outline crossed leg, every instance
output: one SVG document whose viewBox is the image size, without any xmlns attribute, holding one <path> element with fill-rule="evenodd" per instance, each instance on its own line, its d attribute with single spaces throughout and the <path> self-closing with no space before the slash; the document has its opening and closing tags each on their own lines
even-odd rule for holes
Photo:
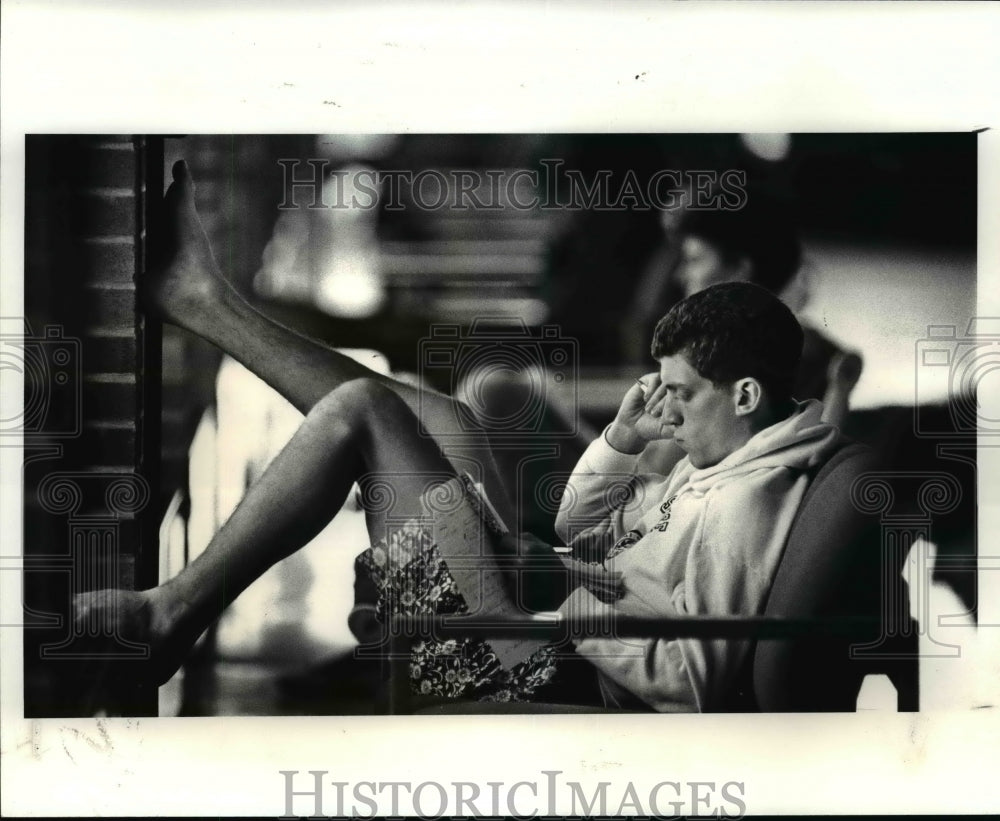
<svg viewBox="0 0 1000 821">
<path fill-rule="evenodd" d="M 344 383 L 313 406 L 299 430 L 267 469 L 201 555 L 174 578 L 148 591 L 101 591 L 79 595 L 74 602 L 75 618 L 92 624 L 102 618 L 120 637 L 146 643 L 150 649 L 149 679 L 162 684 L 174 673 L 200 635 L 251 582 L 267 569 L 311 540 L 340 508 L 355 481 L 361 484 L 363 495 L 378 484 L 393 496 L 392 517 L 420 517 L 420 498 L 430 488 L 454 476 L 454 468 L 431 440 L 418 434 L 416 417 L 394 390 L 376 380 L 360 379 Z M 385 534 L 385 513 L 367 511 L 368 529 L 373 540 Z M 496 505 L 501 516 L 509 517 L 510 511 L 505 498 Z"/>
<path fill-rule="evenodd" d="M 301 335 L 257 311 L 222 277 L 196 210 L 194 185 L 184 161 L 179 161 L 173 168 L 174 179 L 163 202 L 164 251 L 162 264 L 140 282 L 140 295 L 146 309 L 161 316 L 164 320 L 199 335 L 226 352 L 285 397 L 303 413 L 308 413 L 324 396 L 352 379 L 370 378 L 393 391 L 424 424 L 426 431 L 463 433 L 447 439 L 448 455 L 483 482 L 491 499 L 510 498 L 510 487 L 498 470 L 485 433 L 468 431 L 468 414 L 459 415 L 456 401 L 442 394 L 413 386 L 377 373 L 321 343 Z"/>
<path fill-rule="evenodd" d="M 201 632 L 259 575 L 313 538 L 340 508 L 355 480 L 365 489 L 383 483 L 396 498 L 392 516 L 420 516 L 420 498 L 429 485 L 467 469 L 482 481 L 502 518 L 512 523 L 515 517 L 484 433 L 469 434 L 467 423 L 460 426 L 454 399 L 380 375 L 322 344 L 302 336 L 256 311 L 221 275 L 196 210 L 193 183 L 183 162 L 173 167 L 174 180 L 164 200 L 163 220 L 166 244 L 162 264 L 139 284 L 145 309 L 212 342 L 256 374 L 307 415 L 303 425 L 247 495 L 201 556 L 173 579 L 148 591 L 105 590 L 82 594 L 73 603 L 77 622 L 110 626 L 122 637 L 147 643 L 151 650 L 150 678 L 161 683 L 173 674 Z M 446 457 L 439 441 L 420 432 L 424 429 L 463 434 L 450 440 Z M 369 511 L 368 528 L 373 540 L 385 535 L 385 522 Z"/>
</svg>

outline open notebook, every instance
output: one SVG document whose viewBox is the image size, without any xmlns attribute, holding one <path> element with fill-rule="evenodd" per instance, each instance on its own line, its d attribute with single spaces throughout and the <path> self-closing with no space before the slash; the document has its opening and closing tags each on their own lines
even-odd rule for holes
<svg viewBox="0 0 1000 821">
<path fill-rule="evenodd" d="M 487 497 L 482 486 L 465 473 L 429 491 L 422 500 L 425 511 L 432 518 L 434 540 L 468 606 L 470 615 L 483 622 L 511 618 L 524 619 L 530 616 L 512 601 L 491 547 L 490 540 L 508 533 L 508 529 Z M 545 643 L 545 639 L 527 638 L 490 639 L 489 643 L 503 666 L 508 669 L 525 660 Z"/>
</svg>

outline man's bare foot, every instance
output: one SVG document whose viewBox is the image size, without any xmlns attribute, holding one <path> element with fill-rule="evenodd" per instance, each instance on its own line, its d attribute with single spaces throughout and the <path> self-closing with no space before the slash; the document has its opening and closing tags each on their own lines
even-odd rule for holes
<svg viewBox="0 0 1000 821">
<path fill-rule="evenodd" d="M 179 609 L 170 605 L 169 601 L 158 588 L 149 591 L 101 590 L 74 595 L 72 616 L 76 633 L 85 642 L 97 640 L 113 648 L 113 640 L 118 639 L 148 648 L 148 658 L 134 668 L 138 677 L 159 686 L 166 682 L 180 667 L 193 641 L 182 634 L 178 617 Z M 114 660 L 99 649 L 95 649 L 95 658 Z"/>
<path fill-rule="evenodd" d="M 162 203 L 160 235 L 162 247 L 156 249 L 149 269 L 138 285 L 139 295 L 145 309 L 175 324 L 188 327 L 201 316 L 210 316 L 209 307 L 228 286 L 215 260 L 196 208 L 193 182 L 185 162 L 181 160 L 172 166 L 173 182 L 169 187 Z"/>
</svg>

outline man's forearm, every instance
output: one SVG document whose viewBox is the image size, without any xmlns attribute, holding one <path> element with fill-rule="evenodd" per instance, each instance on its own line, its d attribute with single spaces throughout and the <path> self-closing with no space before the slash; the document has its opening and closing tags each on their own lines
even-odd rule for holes
<svg viewBox="0 0 1000 821">
<path fill-rule="evenodd" d="M 638 455 L 644 450 L 647 442 L 636 434 L 631 428 L 615 421 L 610 424 L 604 434 L 606 442 L 615 450 L 626 455 Z"/>
</svg>

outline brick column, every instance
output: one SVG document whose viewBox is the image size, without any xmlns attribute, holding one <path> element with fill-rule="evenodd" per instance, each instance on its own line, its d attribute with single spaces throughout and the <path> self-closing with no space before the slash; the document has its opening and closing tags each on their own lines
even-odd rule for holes
<svg viewBox="0 0 1000 821">
<path fill-rule="evenodd" d="M 155 694 L 130 685 L 124 667 L 114 693 L 93 691 L 93 681 L 79 680 L 94 670 L 65 658 L 79 658 L 67 620 L 70 592 L 112 584 L 135 589 L 155 583 L 157 549 L 159 420 L 159 328 L 147 325 L 136 310 L 135 276 L 145 264 L 147 199 L 146 181 L 155 167 L 153 197 L 158 197 L 163 154 L 157 139 L 97 136 L 27 136 L 26 143 L 25 315 L 34 344 L 45 354 L 47 338 L 56 334 L 69 341 L 80 357 L 63 368 L 68 380 L 58 385 L 51 372 L 39 375 L 24 391 L 58 396 L 43 419 L 25 426 L 24 519 L 25 605 L 41 624 L 57 613 L 64 620 L 59 628 L 25 629 L 25 715 L 84 715 L 96 712 L 138 714 L 155 712 Z M 55 479 L 74 498 L 71 511 L 45 493 Z M 135 489 L 134 503 L 125 504 L 107 488 L 126 486 Z M 97 533 L 82 539 L 82 525 Z M 79 548 L 99 543 L 101 550 Z"/>
</svg>

